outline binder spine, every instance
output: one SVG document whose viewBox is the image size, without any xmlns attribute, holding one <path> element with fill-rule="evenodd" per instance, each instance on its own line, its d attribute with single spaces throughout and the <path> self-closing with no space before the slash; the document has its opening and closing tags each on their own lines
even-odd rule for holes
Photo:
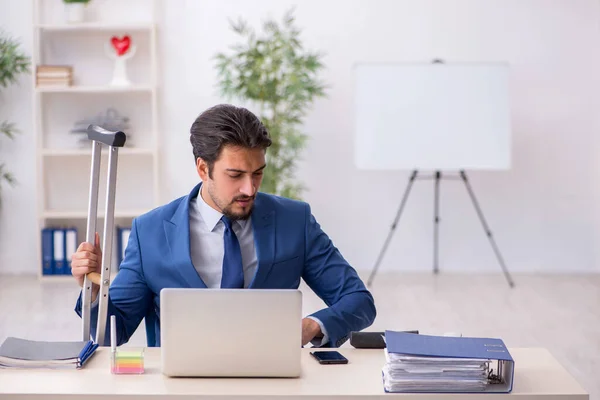
<svg viewBox="0 0 600 400">
<path fill-rule="evenodd" d="M 41 233 L 42 237 L 42 275 L 54 275 L 54 230 L 50 228 L 43 228 Z"/>
<path fill-rule="evenodd" d="M 77 228 L 68 228 L 65 232 L 65 262 L 66 266 L 65 270 L 66 274 L 70 274 L 72 259 L 73 254 L 77 251 Z"/>
<path fill-rule="evenodd" d="M 65 275 L 65 260 L 64 249 L 65 233 L 63 229 L 54 229 L 53 232 L 54 236 L 53 240 L 54 274 L 59 275 Z"/>
</svg>

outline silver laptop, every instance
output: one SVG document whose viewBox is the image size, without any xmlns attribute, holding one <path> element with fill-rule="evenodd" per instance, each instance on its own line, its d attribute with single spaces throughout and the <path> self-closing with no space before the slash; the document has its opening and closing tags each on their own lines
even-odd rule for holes
<svg viewBox="0 0 600 400">
<path fill-rule="evenodd" d="M 166 376 L 184 377 L 300 377 L 302 302 L 302 293 L 298 290 L 233 289 L 187 289 L 165 288 L 160 293 L 161 357 L 161 370 Z"/>
</svg>

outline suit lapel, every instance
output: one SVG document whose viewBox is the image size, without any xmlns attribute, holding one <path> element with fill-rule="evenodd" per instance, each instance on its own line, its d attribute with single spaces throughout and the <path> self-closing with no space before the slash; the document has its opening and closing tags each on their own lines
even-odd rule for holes
<svg viewBox="0 0 600 400">
<path fill-rule="evenodd" d="M 200 183 L 192 191 L 189 196 L 182 201 L 170 220 L 164 220 L 163 222 L 166 238 L 170 251 L 171 266 L 184 278 L 190 288 L 206 288 L 206 285 L 198 274 L 191 260 L 190 241 L 189 210 L 189 205 L 193 198 L 197 196 L 201 185 Z"/>
<path fill-rule="evenodd" d="M 275 214 L 273 210 L 267 209 L 262 205 L 260 192 L 256 200 L 256 205 L 252 217 L 255 248 L 257 253 L 258 267 L 253 280 L 250 285 L 250 288 L 260 288 L 264 283 L 272 267 L 275 254 Z"/>
</svg>

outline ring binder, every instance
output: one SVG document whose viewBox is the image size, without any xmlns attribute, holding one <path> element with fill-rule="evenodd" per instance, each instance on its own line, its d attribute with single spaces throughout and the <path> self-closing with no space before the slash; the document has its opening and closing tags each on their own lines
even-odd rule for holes
<svg viewBox="0 0 600 400">
<path fill-rule="evenodd" d="M 385 335 L 387 347 L 385 351 L 387 362 L 383 369 L 384 389 L 391 392 L 475 392 L 510 393 L 513 387 L 514 373 L 514 361 L 502 339 L 416 335 L 402 332 L 386 331 Z"/>
</svg>

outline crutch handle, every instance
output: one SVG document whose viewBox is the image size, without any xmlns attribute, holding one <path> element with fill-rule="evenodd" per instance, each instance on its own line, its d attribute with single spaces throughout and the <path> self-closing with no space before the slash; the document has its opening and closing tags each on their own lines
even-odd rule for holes
<svg viewBox="0 0 600 400">
<path fill-rule="evenodd" d="M 95 272 L 92 272 L 87 274 L 87 278 L 92 282 L 97 285 L 100 285 L 101 283 L 101 276 L 99 273 Z"/>
<path fill-rule="evenodd" d="M 126 136 L 124 132 L 120 131 L 110 131 L 96 125 L 89 125 L 87 129 L 88 139 L 102 143 L 112 147 L 123 147 L 126 141 Z"/>
</svg>

